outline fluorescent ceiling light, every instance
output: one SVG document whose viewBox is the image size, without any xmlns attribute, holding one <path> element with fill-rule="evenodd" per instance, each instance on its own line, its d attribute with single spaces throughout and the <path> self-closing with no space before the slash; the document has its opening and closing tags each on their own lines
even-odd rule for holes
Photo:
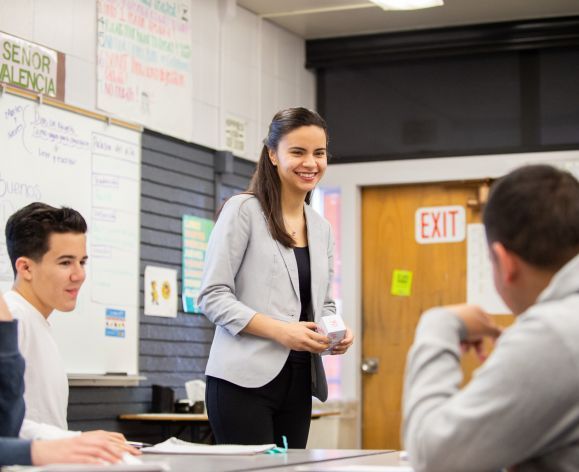
<svg viewBox="0 0 579 472">
<path fill-rule="evenodd" d="M 369 0 L 376 4 L 385 10 L 411 10 L 422 9 L 440 6 L 444 4 L 443 0 Z"/>
</svg>

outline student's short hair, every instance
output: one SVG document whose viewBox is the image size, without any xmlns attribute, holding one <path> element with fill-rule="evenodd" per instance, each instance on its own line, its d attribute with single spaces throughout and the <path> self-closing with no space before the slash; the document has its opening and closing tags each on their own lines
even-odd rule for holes
<svg viewBox="0 0 579 472">
<path fill-rule="evenodd" d="M 34 202 L 22 208 L 10 216 L 6 224 L 5 233 L 7 249 L 15 276 L 16 274 L 16 260 L 20 257 L 26 257 L 39 262 L 49 249 L 49 238 L 52 233 L 86 233 L 87 227 L 86 221 L 80 213 L 69 207 L 56 208 L 40 202 Z"/>
<path fill-rule="evenodd" d="M 499 242 L 530 264 L 540 268 L 557 270 L 579 253 L 579 183 L 575 177 L 568 172 L 546 165 L 531 165 L 517 169 L 493 184 L 484 212 L 483 219 L 489 244 Z"/>
</svg>

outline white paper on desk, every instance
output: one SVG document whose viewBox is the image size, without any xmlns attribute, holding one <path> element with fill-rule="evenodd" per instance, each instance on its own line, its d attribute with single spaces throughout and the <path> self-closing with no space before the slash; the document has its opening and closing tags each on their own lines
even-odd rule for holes
<svg viewBox="0 0 579 472">
<path fill-rule="evenodd" d="M 397 466 L 365 465 L 331 465 L 321 463 L 323 464 L 300 466 L 295 468 L 296 471 L 311 472 L 414 472 L 411 467 L 404 465 Z"/>
<path fill-rule="evenodd" d="M 102 465 L 94 464 L 55 464 L 37 467 L 21 467 L 13 469 L 14 470 L 30 472 L 165 472 L 169 470 L 169 466 L 161 463 L 147 463 L 131 464 L 121 463 L 119 464 Z"/>
<path fill-rule="evenodd" d="M 252 455 L 262 453 L 275 447 L 275 444 L 255 445 L 210 445 L 194 443 L 183 441 L 173 437 L 152 447 L 144 448 L 140 450 L 144 453 L 171 454 L 190 454 L 213 455 Z"/>
</svg>

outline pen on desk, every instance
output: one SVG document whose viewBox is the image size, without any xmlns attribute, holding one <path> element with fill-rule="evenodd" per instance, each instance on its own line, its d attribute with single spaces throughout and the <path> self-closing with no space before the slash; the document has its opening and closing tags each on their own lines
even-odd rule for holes
<svg viewBox="0 0 579 472">
<path fill-rule="evenodd" d="M 152 447 L 153 445 L 148 443 L 132 441 L 126 441 L 126 443 L 138 449 L 140 449 L 144 447 Z"/>
</svg>

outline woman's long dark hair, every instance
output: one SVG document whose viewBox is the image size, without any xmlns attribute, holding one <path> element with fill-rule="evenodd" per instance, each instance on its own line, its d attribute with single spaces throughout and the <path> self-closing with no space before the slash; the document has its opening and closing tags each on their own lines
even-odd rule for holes
<svg viewBox="0 0 579 472">
<path fill-rule="evenodd" d="M 290 248 L 295 246 L 294 240 L 286 230 L 283 219 L 281 204 L 281 183 L 276 168 L 272 163 L 269 157 L 269 150 L 276 151 L 280 140 L 288 133 L 302 126 L 316 126 L 324 130 L 326 137 L 326 146 L 328 142 L 328 135 L 326 122 L 317 112 L 300 107 L 280 110 L 272 119 L 267 136 L 264 140 L 264 145 L 256 169 L 246 193 L 252 193 L 259 200 L 267 220 L 269 229 L 273 238 L 285 246 Z M 311 199 L 311 191 L 306 196 L 306 203 L 309 204 Z"/>
</svg>

